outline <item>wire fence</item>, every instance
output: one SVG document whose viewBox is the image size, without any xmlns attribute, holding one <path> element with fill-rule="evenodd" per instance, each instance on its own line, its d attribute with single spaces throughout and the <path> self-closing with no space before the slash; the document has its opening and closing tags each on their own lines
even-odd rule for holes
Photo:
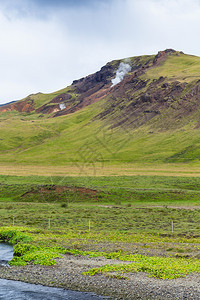
<svg viewBox="0 0 200 300">
<path fill-rule="evenodd" d="M 38 218 L 19 216 L 12 215 L 6 220 L 0 220 L 0 226 L 18 226 L 31 227 L 45 229 L 57 230 L 78 229 L 86 231 L 102 231 L 104 230 L 113 231 L 117 230 L 125 232 L 151 232 L 156 233 L 179 234 L 188 234 L 190 235 L 195 234 L 200 236 L 200 223 L 187 221 L 183 222 L 173 221 L 164 221 L 160 220 L 160 222 L 156 221 L 155 223 L 149 222 L 135 221 L 127 223 L 121 221 L 119 226 L 119 219 L 114 222 L 110 223 L 109 220 L 93 220 L 88 218 L 78 219 L 68 219 L 64 217 Z"/>
</svg>

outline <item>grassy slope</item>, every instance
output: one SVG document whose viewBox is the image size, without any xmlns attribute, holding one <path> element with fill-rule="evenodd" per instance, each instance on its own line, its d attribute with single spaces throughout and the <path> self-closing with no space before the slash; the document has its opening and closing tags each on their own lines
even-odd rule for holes
<svg viewBox="0 0 200 300">
<path fill-rule="evenodd" d="M 76 94 L 73 92 L 73 88 L 70 86 L 65 88 L 52 93 L 44 94 L 42 93 L 32 94 L 27 97 L 34 101 L 34 104 L 36 109 L 47 103 L 54 98 L 62 93 L 65 93 L 70 92 L 73 97 Z M 22 101 L 26 99 L 25 97 Z"/>
<path fill-rule="evenodd" d="M 161 76 L 170 78 L 172 80 L 186 81 L 189 82 L 199 78 L 200 74 L 199 70 L 200 68 L 200 58 L 196 56 L 181 54 L 180 53 L 177 55 L 175 54 L 168 57 L 168 58 L 159 68 L 155 68 L 148 71 L 145 76 L 152 79 L 157 78 Z"/>
<path fill-rule="evenodd" d="M 49 118 L 45 117 L 41 118 L 34 114 L 27 115 L 14 112 L 1 114 L 0 119 L 0 133 L 1 137 L 0 152 L 0 163 L 2 166 L 9 165 L 22 165 L 57 166 L 76 165 L 76 161 L 85 164 L 90 162 L 92 167 L 97 164 L 101 167 L 118 165 L 133 164 L 138 164 L 138 167 L 144 164 L 153 164 L 153 168 L 157 165 L 167 166 L 167 164 L 183 164 L 187 163 L 189 167 L 199 165 L 200 149 L 199 130 L 194 128 L 197 121 L 198 113 L 194 114 L 193 120 L 188 120 L 186 116 L 182 121 L 174 121 L 172 127 L 162 131 L 157 128 L 157 121 L 165 127 L 165 123 L 169 123 L 170 111 L 165 115 L 159 116 L 150 121 L 147 125 L 143 126 L 136 130 L 126 129 L 121 128 L 110 130 L 105 126 L 105 122 L 101 120 L 90 121 L 99 113 L 105 104 L 106 100 L 103 100 L 71 115 L 55 118 Z M 151 69 L 143 76 L 152 80 L 161 76 L 167 76 L 174 79 L 185 80 L 193 80 L 199 78 L 200 74 L 198 68 L 200 64 L 200 58 L 183 54 L 179 56 L 174 55 L 170 56 L 162 65 L 155 69 Z M 34 96 L 38 101 L 38 106 L 47 101 L 48 95 L 39 94 Z M 153 127 L 153 134 L 150 133 Z"/>
<path fill-rule="evenodd" d="M 16 116 L 11 119 L 1 121 L 1 135 L 2 141 L 0 145 L 1 152 L 0 157 L 1 163 L 13 163 L 47 165 L 64 165 L 73 161 L 99 161 L 108 162 L 112 164 L 129 162 L 132 163 L 149 163 L 153 162 L 160 164 L 171 162 L 190 162 L 196 159 L 198 164 L 199 152 L 199 130 L 193 130 L 193 128 L 187 128 L 184 132 L 183 130 L 160 132 L 152 134 L 148 134 L 148 128 L 142 128 L 136 132 L 119 130 L 113 131 L 108 130 L 98 131 L 101 125 L 100 121 L 93 122 L 92 126 L 87 124 L 95 114 L 99 104 L 96 104 L 72 115 L 53 119 L 46 119 L 42 120 L 38 119 L 32 120 L 31 116 L 27 117 Z"/>
</svg>

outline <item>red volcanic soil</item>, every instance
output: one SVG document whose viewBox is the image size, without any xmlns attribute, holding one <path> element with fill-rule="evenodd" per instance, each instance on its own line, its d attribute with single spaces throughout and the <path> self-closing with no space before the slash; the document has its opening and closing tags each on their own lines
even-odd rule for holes
<svg viewBox="0 0 200 300">
<path fill-rule="evenodd" d="M 27 99 L 23 101 L 18 101 L 13 103 L 7 104 L 1 107 L 0 108 L 0 112 L 2 112 L 15 111 L 13 110 L 20 112 L 25 112 L 29 113 L 35 110 L 34 105 L 34 104 L 33 100 Z"/>
</svg>

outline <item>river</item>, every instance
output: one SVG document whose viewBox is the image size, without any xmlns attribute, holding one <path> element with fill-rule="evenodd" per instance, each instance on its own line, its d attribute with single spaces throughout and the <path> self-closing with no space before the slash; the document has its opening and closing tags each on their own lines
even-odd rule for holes
<svg viewBox="0 0 200 300">
<path fill-rule="evenodd" d="M 0 299 L 5 300 L 63 300 L 94 300 L 107 299 L 104 297 L 98 296 L 92 293 L 88 293 L 78 292 L 56 288 L 44 287 L 46 286 L 25 283 L 18 281 L 14 281 L 10 280 L 0 279 Z M 6 244 L 0 243 L 0 265 L 7 265 L 8 261 L 12 259 L 13 255 L 13 250 L 12 246 Z"/>
</svg>

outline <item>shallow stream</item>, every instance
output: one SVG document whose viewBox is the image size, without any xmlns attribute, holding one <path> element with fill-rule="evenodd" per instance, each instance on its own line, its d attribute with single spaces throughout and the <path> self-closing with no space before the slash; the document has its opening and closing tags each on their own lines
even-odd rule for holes
<svg viewBox="0 0 200 300">
<path fill-rule="evenodd" d="M 106 298 L 90 293 L 86 293 L 78 292 L 67 290 L 56 288 L 45 287 L 41 285 L 37 285 L 25 283 L 18 281 L 14 281 L 10 280 L 0 279 L 0 299 L 9 300 L 49 300 L 98 300 Z M 9 260 L 11 260 L 13 256 L 13 250 L 12 246 L 6 244 L 0 243 L 0 265 L 7 265 Z"/>
</svg>

